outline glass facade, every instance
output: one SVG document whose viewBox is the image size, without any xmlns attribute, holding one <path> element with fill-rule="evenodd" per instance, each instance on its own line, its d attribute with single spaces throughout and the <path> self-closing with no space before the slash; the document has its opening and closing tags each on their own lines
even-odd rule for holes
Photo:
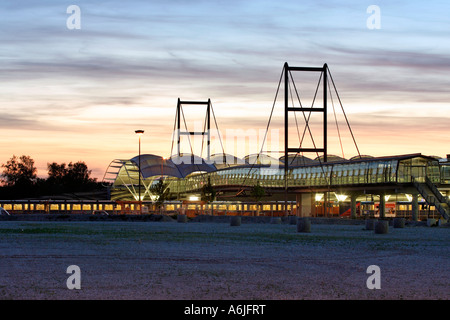
<svg viewBox="0 0 450 320">
<path fill-rule="evenodd" d="M 409 183 L 416 182 L 425 183 L 427 177 L 433 183 L 450 183 L 450 166 L 442 166 L 437 159 L 418 155 L 416 156 L 405 156 L 378 158 L 367 158 L 350 161 L 336 162 L 290 167 L 288 172 L 287 183 L 289 188 L 340 186 L 351 186 L 381 184 Z M 216 187 L 239 186 L 253 186 L 258 183 L 264 188 L 285 188 L 284 166 L 245 165 L 222 168 L 212 172 L 204 172 L 194 171 L 183 178 L 170 176 L 165 176 L 165 181 L 169 183 L 171 193 L 182 193 L 200 191 L 209 180 L 212 186 Z M 117 192 L 136 194 L 138 188 L 138 169 L 133 162 L 124 162 L 115 180 L 114 187 Z M 149 199 L 149 186 L 161 176 L 146 177 L 142 182 L 143 188 L 142 192 Z"/>
<path fill-rule="evenodd" d="M 288 170 L 288 187 L 321 186 L 334 186 L 366 184 L 411 183 L 413 177 L 420 182 L 425 182 L 426 176 L 433 182 L 440 182 L 439 162 L 425 158 L 413 158 L 411 159 L 372 159 L 364 161 L 350 161 L 342 163 L 334 163 L 310 166 L 295 167 Z M 176 184 L 185 185 L 179 190 L 186 191 L 200 187 L 208 175 L 213 186 L 239 185 L 252 186 L 259 182 L 261 186 L 280 188 L 285 186 L 284 168 L 277 169 L 261 167 L 248 168 L 234 167 L 203 175 L 198 174 L 176 182 Z"/>
<path fill-rule="evenodd" d="M 448 162 L 446 163 L 441 165 L 440 168 L 440 183 L 445 184 L 450 184 L 450 162 Z"/>
</svg>

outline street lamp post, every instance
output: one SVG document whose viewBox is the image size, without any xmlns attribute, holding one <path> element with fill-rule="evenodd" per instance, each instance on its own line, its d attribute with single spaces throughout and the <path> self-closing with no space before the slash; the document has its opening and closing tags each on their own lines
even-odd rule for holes
<svg viewBox="0 0 450 320">
<path fill-rule="evenodd" d="M 144 131 L 145 130 L 136 130 L 135 132 L 139 137 L 139 150 L 138 163 L 138 167 L 139 173 L 138 171 L 139 181 L 139 193 L 138 197 L 140 206 L 140 212 L 142 215 L 142 208 L 141 189 L 141 136 L 143 135 Z"/>
</svg>

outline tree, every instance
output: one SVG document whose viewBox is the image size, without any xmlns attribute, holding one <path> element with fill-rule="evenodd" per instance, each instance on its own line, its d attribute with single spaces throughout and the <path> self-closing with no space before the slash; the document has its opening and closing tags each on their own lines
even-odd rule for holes
<svg viewBox="0 0 450 320">
<path fill-rule="evenodd" d="M 6 164 L 2 164 L 3 171 L 0 175 L 0 179 L 3 185 L 0 191 L 1 192 L 0 197 L 11 199 L 20 199 L 20 198 L 33 196 L 36 192 L 37 174 L 37 170 L 34 164 L 34 160 L 29 156 L 23 155 L 19 157 L 14 155 Z"/>
<path fill-rule="evenodd" d="M 5 185 L 10 187 L 14 186 L 19 187 L 27 187 L 31 186 L 36 182 L 37 176 L 37 170 L 34 164 L 34 160 L 29 156 L 23 155 L 18 158 L 18 157 L 14 155 L 6 164 L 2 164 L 3 172 L 1 175 L 2 181 Z"/>
<path fill-rule="evenodd" d="M 216 192 L 212 185 L 211 186 L 210 177 L 208 177 L 208 183 L 202 187 L 202 200 L 208 202 L 214 201 L 216 197 Z"/>
<path fill-rule="evenodd" d="M 70 162 L 66 167 L 66 163 L 59 164 L 55 162 L 47 164 L 48 172 L 48 177 L 47 181 L 50 186 L 58 188 L 58 190 L 62 191 L 71 192 L 84 190 L 88 190 L 96 184 L 96 179 L 90 178 L 91 172 L 87 166 L 84 162 L 79 161 L 75 163 Z"/>
<path fill-rule="evenodd" d="M 260 201 L 265 195 L 265 189 L 260 185 L 259 180 L 256 185 L 252 188 L 251 192 L 251 196 L 253 197 L 255 201 L 260 202 Z M 259 215 L 260 207 L 259 209 L 260 205 L 258 202 L 258 210 L 257 214 Z"/>
<path fill-rule="evenodd" d="M 70 162 L 67 169 L 66 177 L 65 177 L 68 182 L 73 184 L 84 185 L 88 184 L 92 182 L 95 182 L 96 179 L 90 179 L 91 171 L 90 169 L 89 171 L 87 165 L 83 162 L 80 161 L 73 164 Z"/>
<path fill-rule="evenodd" d="M 168 184 L 164 184 L 163 180 L 159 179 L 158 183 L 155 184 L 150 187 L 150 193 L 156 196 L 155 204 L 157 208 L 160 208 L 164 202 L 168 199 L 170 191 L 170 188 L 168 188 Z"/>
<path fill-rule="evenodd" d="M 14 155 L 7 163 L 1 165 L 2 171 L 0 175 L 0 179 L 2 186 L 0 189 L 0 198 L 9 199 L 20 199 L 34 197 L 50 196 L 55 194 L 96 191 L 103 188 L 102 184 L 97 182 L 95 178 L 90 177 L 91 173 L 86 164 L 81 161 L 67 165 L 65 163 L 59 164 L 55 162 L 47 164 L 48 174 L 48 179 L 37 178 L 37 170 L 31 157 L 23 155 L 20 158 Z"/>
<path fill-rule="evenodd" d="M 256 185 L 252 188 L 251 192 L 251 196 L 253 197 L 255 201 L 259 202 L 265 195 L 265 189 L 260 185 L 259 180 Z"/>
<path fill-rule="evenodd" d="M 58 184 L 62 183 L 66 175 L 68 170 L 65 163 L 59 164 L 55 162 L 54 162 L 50 164 L 49 163 L 47 164 L 48 172 L 48 182 Z"/>
</svg>

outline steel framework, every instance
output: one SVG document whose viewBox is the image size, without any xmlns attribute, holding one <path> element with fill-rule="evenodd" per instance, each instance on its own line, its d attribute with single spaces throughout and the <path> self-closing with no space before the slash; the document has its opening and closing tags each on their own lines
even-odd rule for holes
<svg viewBox="0 0 450 320">
<path fill-rule="evenodd" d="M 193 136 L 198 135 L 207 136 L 207 161 L 209 161 L 211 156 L 210 151 L 210 142 L 211 138 L 210 131 L 210 123 L 211 101 L 209 98 L 208 101 L 183 101 L 178 98 L 177 109 L 176 123 L 177 133 L 177 155 L 181 157 L 181 136 L 184 135 Z M 202 131 L 198 132 L 194 131 L 187 131 L 187 126 L 185 131 L 181 131 L 181 123 L 182 105 L 207 105 L 206 118 L 206 128 Z"/>
</svg>

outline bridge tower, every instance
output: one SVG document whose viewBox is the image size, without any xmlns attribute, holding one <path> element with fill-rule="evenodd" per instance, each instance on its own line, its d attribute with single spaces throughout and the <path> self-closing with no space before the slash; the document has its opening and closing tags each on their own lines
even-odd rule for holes
<svg viewBox="0 0 450 320">
<path fill-rule="evenodd" d="M 327 64 L 324 64 L 323 67 L 290 67 L 287 62 L 284 65 L 284 139 L 285 147 L 284 145 L 285 161 L 285 175 L 287 178 L 288 168 L 288 157 L 289 153 L 313 152 L 318 153 L 323 153 L 323 161 L 327 163 L 327 89 Z M 321 147 L 306 148 L 301 147 L 295 148 L 289 148 L 289 112 L 297 112 L 299 111 L 304 114 L 307 112 L 311 113 L 315 112 L 323 114 L 323 146 Z M 305 107 L 302 106 L 298 107 L 289 107 L 289 78 L 291 74 L 291 71 L 316 72 L 321 72 L 321 76 L 323 83 L 323 105 L 321 108 Z M 307 119 L 306 126 L 310 126 Z"/>
<path fill-rule="evenodd" d="M 293 153 L 297 154 L 302 153 L 323 153 L 323 162 L 327 162 L 327 81 L 327 72 L 328 68 L 326 63 L 321 67 L 292 67 L 286 62 L 283 69 L 284 77 L 284 160 L 285 196 L 285 214 L 288 215 L 288 183 L 289 161 L 289 154 Z M 293 71 L 306 72 L 320 72 L 321 74 L 320 78 L 323 82 L 323 103 L 322 107 L 304 107 L 300 104 L 300 107 L 289 106 L 289 79 L 293 80 L 292 73 Z M 289 147 L 289 112 L 302 112 L 303 115 L 306 122 L 305 126 L 306 126 L 305 130 L 308 129 L 313 141 L 313 147 L 305 148 L 300 145 L 298 148 L 293 148 Z M 323 145 L 319 147 L 314 143 L 311 130 L 309 128 L 309 120 L 312 112 L 317 113 L 322 113 L 323 129 Z M 312 195 L 308 195 L 308 202 L 312 202 Z M 305 202 L 305 199 L 301 200 L 303 196 L 300 195 L 300 201 Z M 297 208 L 299 205 L 299 200 L 297 195 Z M 325 198 L 325 209 L 327 200 Z M 300 97 L 296 96 L 300 101 Z M 305 116 L 307 112 L 309 116 Z"/>
<path fill-rule="evenodd" d="M 181 156 L 181 135 L 193 136 L 198 135 L 205 136 L 206 134 L 207 140 L 207 147 L 206 145 L 207 153 L 207 161 L 209 161 L 211 156 L 210 151 L 211 132 L 210 129 L 211 100 L 205 101 L 183 101 L 178 98 L 176 114 L 176 121 L 177 143 L 177 155 Z M 187 126 L 185 131 L 181 131 L 181 115 L 183 114 L 182 105 L 201 105 L 206 106 L 206 114 L 205 119 L 206 125 L 202 131 L 187 131 Z"/>
</svg>

